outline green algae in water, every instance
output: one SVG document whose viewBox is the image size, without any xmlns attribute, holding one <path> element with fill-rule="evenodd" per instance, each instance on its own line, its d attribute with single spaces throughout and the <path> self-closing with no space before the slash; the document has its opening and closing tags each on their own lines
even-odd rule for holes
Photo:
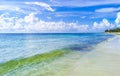
<svg viewBox="0 0 120 76">
<path fill-rule="evenodd" d="M 71 52 L 68 50 L 57 50 L 47 53 L 42 54 L 38 54 L 34 56 L 22 59 L 8 61 L 8 62 L 1 64 L 0 65 L 0 75 L 2 75 L 14 70 L 19 68 L 22 67 L 27 66 L 25 65 L 30 65 L 37 64 L 41 62 L 45 62 L 43 61 L 47 62 L 56 58 L 59 57 L 63 56 L 65 54 Z"/>
</svg>

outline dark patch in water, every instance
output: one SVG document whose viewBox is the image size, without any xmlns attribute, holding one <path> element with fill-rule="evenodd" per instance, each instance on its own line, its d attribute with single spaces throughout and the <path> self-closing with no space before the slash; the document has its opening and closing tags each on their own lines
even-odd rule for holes
<svg viewBox="0 0 120 76">
<path fill-rule="evenodd" d="M 91 51 L 89 50 L 90 46 L 86 45 L 72 45 L 74 46 L 70 46 L 66 49 L 69 49 L 75 51 L 83 51 L 81 52 L 87 51 Z"/>
</svg>

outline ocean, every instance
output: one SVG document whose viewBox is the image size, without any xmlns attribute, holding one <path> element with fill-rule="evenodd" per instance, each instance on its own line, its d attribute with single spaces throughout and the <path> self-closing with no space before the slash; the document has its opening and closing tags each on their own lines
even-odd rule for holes
<svg viewBox="0 0 120 76">
<path fill-rule="evenodd" d="M 89 48 L 105 40 L 114 36 L 114 35 L 102 33 L 68 33 L 70 34 L 66 33 L 46 33 L 38 34 L 40 33 L 32 34 L 22 34 L 18 33 L 14 34 L 9 34 L 10 33 L 6 34 L 0 34 L 0 63 L 2 63 L 12 60 L 16 59 L 29 57 L 37 54 L 40 54 L 52 51 L 58 49 L 63 49 L 65 48 L 70 49 L 74 51 L 82 51 L 84 52 L 86 48 Z"/>
</svg>

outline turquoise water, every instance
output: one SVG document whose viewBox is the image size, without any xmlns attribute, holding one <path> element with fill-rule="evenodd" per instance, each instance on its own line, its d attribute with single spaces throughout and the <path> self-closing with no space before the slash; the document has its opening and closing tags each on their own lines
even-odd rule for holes
<svg viewBox="0 0 120 76">
<path fill-rule="evenodd" d="M 11 60 L 19 58 L 22 58 L 32 56 L 34 55 L 43 53 L 51 51 L 57 49 L 68 48 L 74 51 L 86 51 L 82 49 L 85 48 L 91 47 L 97 44 L 102 41 L 103 41 L 111 37 L 112 37 L 114 36 L 110 34 L 98 33 L 85 33 L 87 34 L 82 33 L 80 34 L 0 34 L 0 63 L 1 63 Z"/>
</svg>

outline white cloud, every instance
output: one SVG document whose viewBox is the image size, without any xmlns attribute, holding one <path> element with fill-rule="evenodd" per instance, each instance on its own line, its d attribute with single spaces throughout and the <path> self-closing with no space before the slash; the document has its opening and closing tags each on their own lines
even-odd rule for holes
<svg viewBox="0 0 120 76">
<path fill-rule="evenodd" d="M 118 11 L 117 16 L 115 20 L 115 23 L 114 24 L 110 23 L 107 19 L 104 19 L 100 22 L 99 23 L 95 22 L 93 24 L 93 30 L 100 31 L 98 30 L 103 30 L 103 31 L 107 29 L 112 29 L 118 27 L 120 27 L 120 11 L 119 13 Z"/>
<path fill-rule="evenodd" d="M 0 5 L 0 10 L 4 11 L 2 10 L 11 11 L 15 11 L 24 13 L 25 11 L 20 8 L 16 6 L 8 5 Z"/>
<path fill-rule="evenodd" d="M 117 13 L 117 17 L 115 21 L 115 22 L 118 28 L 119 26 L 120 28 L 120 12 Z"/>
<path fill-rule="evenodd" d="M 73 32 L 94 32 L 92 31 L 98 32 L 105 31 L 103 30 L 114 28 L 115 26 L 115 24 L 110 23 L 107 19 L 104 19 L 100 22 L 95 22 L 94 21 L 93 26 L 87 25 L 80 25 L 76 23 L 66 23 L 62 21 L 57 22 L 51 21 L 44 21 L 40 19 L 35 15 L 37 14 L 33 12 L 31 13 L 30 13 L 22 18 L 14 17 L 10 17 L 8 13 L 1 14 L 0 17 L 0 32 L 23 32 L 25 33 L 38 32 L 36 33 L 41 32 L 39 33 L 44 32 L 48 32 L 46 33 L 55 32 L 70 32 L 68 33 Z M 120 11 L 117 15 L 117 17 L 115 21 L 115 22 L 118 27 L 120 24 Z"/>
<path fill-rule="evenodd" d="M 14 23 L 11 23 L 13 19 L 12 16 L 10 20 L 6 15 L 7 14 L 2 14 L 0 17 L 0 29 L 5 29 L 10 28 L 10 26 Z M 7 20 L 7 24 L 6 22 Z M 9 22 L 10 22 L 10 23 L 9 24 Z"/>
<path fill-rule="evenodd" d="M 103 30 L 103 31 L 107 29 L 111 29 L 115 27 L 115 25 L 114 25 L 107 20 L 108 19 L 103 19 L 100 23 L 94 22 L 93 25 L 93 29 L 97 30 L 95 31 L 99 31 Z"/>
<path fill-rule="evenodd" d="M 116 8 L 104 8 L 98 9 L 94 12 L 104 12 L 102 13 L 107 12 L 112 12 L 119 11 L 120 9 L 120 7 Z"/>
<path fill-rule="evenodd" d="M 51 6 L 47 4 L 42 2 L 25 2 L 25 4 L 27 4 L 34 5 L 32 4 L 40 6 L 48 10 L 53 12 L 55 10 L 51 7 L 49 7 Z"/>
<path fill-rule="evenodd" d="M 13 33 L 14 32 L 27 32 L 25 33 L 34 32 L 87 32 L 89 28 L 89 26 L 87 25 L 79 25 L 76 23 L 66 23 L 61 21 L 57 22 L 48 22 L 38 19 L 35 15 L 37 14 L 33 13 L 31 13 L 29 14 L 23 18 L 11 17 L 9 17 L 9 14 L 2 14 L 0 17 L 0 25 L 1 23 L 0 28 L 0 32 L 3 31 L 4 31 L 9 30 L 7 31 L 10 32 L 11 32 L 11 31 L 9 31 L 10 30 L 12 30 Z"/>
<path fill-rule="evenodd" d="M 32 31 L 35 32 L 33 31 L 40 32 L 86 32 L 88 28 L 88 25 L 79 25 L 75 23 L 66 23 L 61 21 L 59 22 L 48 22 L 40 20 L 34 24 L 30 24 L 24 28 L 28 31 Z"/>
<path fill-rule="evenodd" d="M 30 13 L 29 15 L 24 17 L 24 21 L 27 23 L 33 23 L 34 21 L 34 23 L 39 20 L 37 19 L 39 18 L 35 17 L 35 15 L 37 13 Z"/>
</svg>

